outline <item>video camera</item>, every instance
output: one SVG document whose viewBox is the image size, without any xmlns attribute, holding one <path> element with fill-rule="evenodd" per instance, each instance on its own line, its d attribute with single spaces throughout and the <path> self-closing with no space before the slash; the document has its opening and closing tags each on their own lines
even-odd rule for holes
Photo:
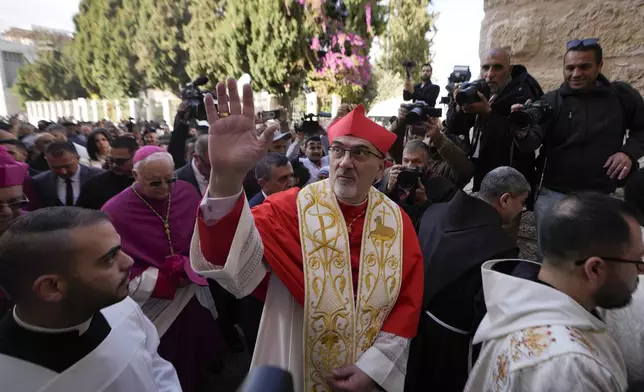
<svg viewBox="0 0 644 392">
<path fill-rule="evenodd" d="M 461 106 L 467 104 L 471 104 L 482 100 L 478 94 L 479 92 L 488 99 L 490 98 L 491 94 L 491 90 L 488 84 L 485 80 L 481 79 L 470 83 L 465 83 L 461 84 L 458 88 L 458 92 L 455 98 L 457 104 Z"/>
<path fill-rule="evenodd" d="M 184 120 L 194 119 L 199 120 L 206 120 L 207 118 L 204 101 L 204 97 L 209 91 L 200 89 L 199 87 L 205 85 L 210 80 L 205 76 L 199 76 L 193 81 L 187 84 L 180 92 L 180 98 L 188 104 L 188 108 Z"/>
<path fill-rule="evenodd" d="M 429 118 L 440 118 L 442 115 L 442 108 L 433 108 L 423 101 L 417 101 L 410 104 L 401 104 L 401 108 L 403 108 L 408 111 L 405 117 L 405 122 L 409 125 L 414 125 L 420 122 L 424 121 Z"/>
<path fill-rule="evenodd" d="M 445 87 L 449 95 L 441 98 L 440 104 L 450 104 L 453 97 L 453 93 L 455 89 L 457 84 L 468 82 L 471 78 L 470 66 L 455 65 L 453 71 L 448 78 L 448 83 Z"/>
<path fill-rule="evenodd" d="M 542 122 L 543 118 L 549 114 L 553 109 L 546 103 L 538 100 L 537 102 L 523 106 L 525 107 L 518 111 L 511 113 L 508 119 L 511 131 L 515 133 L 520 132 L 527 132 L 532 127 Z"/>
<path fill-rule="evenodd" d="M 418 65 L 414 62 L 409 60 L 402 62 L 402 66 L 405 68 L 407 80 L 411 78 L 411 69 L 412 69 Z"/>
<path fill-rule="evenodd" d="M 324 130 L 319 121 L 320 118 L 330 118 L 332 114 L 324 112 L 316 114 L 311 113 L 304 115 L 300 124 L 295 126 L 296 132 L 303 132 L 307 136 L 323 134 Z"/>
</svg>

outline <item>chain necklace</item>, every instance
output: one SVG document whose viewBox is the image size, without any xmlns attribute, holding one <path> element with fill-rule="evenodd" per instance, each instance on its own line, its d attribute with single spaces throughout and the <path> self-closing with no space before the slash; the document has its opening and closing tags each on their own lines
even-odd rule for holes
<svg viewBox="0 0 644 392">
<path fill-rule="evenodd" d="M 348 228 L 347 230 L 350 235 L 352 232 L 353 224 L 366 213 L 366 208 L 356 216 L 351 222 L 348 226 Z"/>
<path fill-rule="evenodd" d="M 171 202 L 171 192 L 169 193 L 168 200 L 168 205 L 165 219 L 139 194 L 133 184 L 132 189 L 137 197 L 163 222 L 165 234 L 167 238 L 169 245 L 170 255 L 174 255 L 174 249 L 172 244 L 170 227 L 169 222 Z"/>
</svg>

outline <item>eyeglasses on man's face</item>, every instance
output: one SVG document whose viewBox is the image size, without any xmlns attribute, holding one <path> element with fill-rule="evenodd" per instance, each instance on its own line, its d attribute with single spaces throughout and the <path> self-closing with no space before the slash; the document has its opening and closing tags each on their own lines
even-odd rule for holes
<svg viewBox="0 0 644 392">
<path fill-rule="evenodd" d="M 157 180 L 149 181 L 148 184 L 149 186 L 154 187 L 159 187 L 164 183 L 170 185 L 174 184 L 177 180 L 177 178 L 176 177 L 172 177 L 164 180 Z"/>
<path fill-rule="evenodd" d="M 370 155 L 374 156 L 380 159 L 383 159 L 383 157 L 371 151 L 367 148 L 363 146 L 358 146 L 350 148 L 346 148 L 336 145 L 329 147 L 329 154 L 331 158 L 338 159 L 342 159 L 346 155 L 346 151 L 350 153 L 351 158 L 358 162 L 363 162 L 367 160 Z"/>
<path fill-rule="evenodd" d="M 18 198 L 12 199 L 11 199 L 7 201 L 0 201 L 0 209 L 7 207 L 13 211 L 17 211 L 23 209 L 29 203 L 29 199 L 24 195 Z"/>
<path fill-rule="evenodd" d="M 630 264 L 634 264 L 638 266 L 644 266 L 644 261 L 642 260 L 631 260 L 612 257 L 601 257 L 601 256 L 597 258 L 599 258 L 603 260 L 608 262 L 623 263 Z M 575 261 L 575 265 L 580 266 L 584 264 L 589 259 L 587 258 L 582 260 L 577 260 Z"/>
</svg>

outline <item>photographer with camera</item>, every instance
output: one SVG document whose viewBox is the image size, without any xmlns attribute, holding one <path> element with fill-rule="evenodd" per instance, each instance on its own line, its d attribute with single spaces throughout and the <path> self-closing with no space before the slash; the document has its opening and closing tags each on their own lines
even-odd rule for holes
<svg viewBox="0 0 644 392">
<path fill-rule="evenodd" d="M 464 152 L 446 137 L 440 133 L 440 118 L 430 118 L 426 121 L 413 126 L 425 128 L 430 140 L 445 144 L 440 146 L 452 144 L 453 148 L 448 147 L 446 157 L 442 162 L 437 162 L 429 146 L 424 142 L 417 140 L 411 140 L 406 144 L 402 154 L 402 164 L 394 165 L 389 172 L 383 179 L 380 190 L 403 208 L 410 217 L 415 226 L 427 208 L 433 203 L 447 202 L 455 195 L 459 188 L 445 175 L 454 169 L 463 172 L 467 172 L 467 158 Z"/>
<path fill-rule="evenodd" d="M 545 95 L 542 100 L 532 105 L 514 105 L 509 120 L 513 125 L 514 140 L 519 148 L 526 153 L 532 153 L 541 146 L 537 164 L 539 179 L 539 187 L 534 209 L 538 232 L 544 212 L 554 203 L 564 198 L 567 193 L 582 191 L 595 191 L 607 194 L 614 192 L 619 183 L 637 169 L 637 161 L 644 153 L 644 102 L 640 94 L 628 84 L 623 82 L 611 82 L 601 73 L 603 64 L 603 52 L 598 39 L 583 39 L 568 42 L 564 59 L 564 82 L 560 88 Z M 625 142 L 626 130 L 630 131 Z"/>
<path fill-rule="evenodd" d="M 431 83 L 431 78 L 433 70 L 431 64 L 427 63 L 423 64 L 420 77 L 422 82 L 413 86 L 412 86 L 410 70 L 416 65 L 412 62 L 406 62 L 402 64 L 406 69 L 407 76 L 405 81 L 403 93 L 403 99 L 406 101 L 412 100 L 414 102 L 419 101 L 423 101 L 431 107 L 435 107 L 437 99 L 440 93 L 440 87 Z"/>
<path fill-rule="evenodd" d="M 475 167 L 473 190 L 478 192 L 482 180 L 489 171 L 501 166 L 510 166 L 516 168 L 532 183 L 534 176 L 535 157 L 533 151 L 525 153 L 513 147 L 513 138 L 509 128 L 508 119 L 512 105 L 525 102 L 529 99 L 535 100 L 542 96 L 543 92 L 537 81 L 530 75 L 523 65 L 511 65 L 511 55 L 507 49 L 491 49 L 481 60 L 481 80 L 470 83 L 462 84 L 455 89 L 446 120 L 447 133 L 458 135 L 465 138 L 471 145 L 469 155 Z M 474 127 L 472 139 L 469 141 L 470 131 Z"/>
</svg>

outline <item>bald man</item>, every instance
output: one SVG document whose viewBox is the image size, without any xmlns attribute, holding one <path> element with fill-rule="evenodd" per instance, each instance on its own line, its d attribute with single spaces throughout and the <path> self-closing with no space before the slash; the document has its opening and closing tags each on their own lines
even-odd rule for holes
<svg viewBox="0 0 644 392">
<path fill-rule="evenodd" d="M 534 178 L 535 153 L 524 154 L 514 147 L 508 121 L 512 105 L 525 102 L 529 99 L 534 101 L 543 95 L 543 91 L 536 80 L 531 76 L 523 65 L 512 64 L 510 50 L 506 48 L 494 48 L 485 53 L 481 58 L 480 78 L 488 83 L 492 94 L 489 100 L 484 97 L 478 102 L 461 107 L 454 102 L 450 107 L 447 116 L 447 132 L 461 136 L 470 146 L 469 155 L 475 166 L 474 179 L 474 191 L 478 191 L 482 180 L 489 171 L 501 166 L 511 166 L 517 169 L 532 183 Z M 473 126 L 474 131 L 470 141 L 470 130 Z"/>
</svg>

